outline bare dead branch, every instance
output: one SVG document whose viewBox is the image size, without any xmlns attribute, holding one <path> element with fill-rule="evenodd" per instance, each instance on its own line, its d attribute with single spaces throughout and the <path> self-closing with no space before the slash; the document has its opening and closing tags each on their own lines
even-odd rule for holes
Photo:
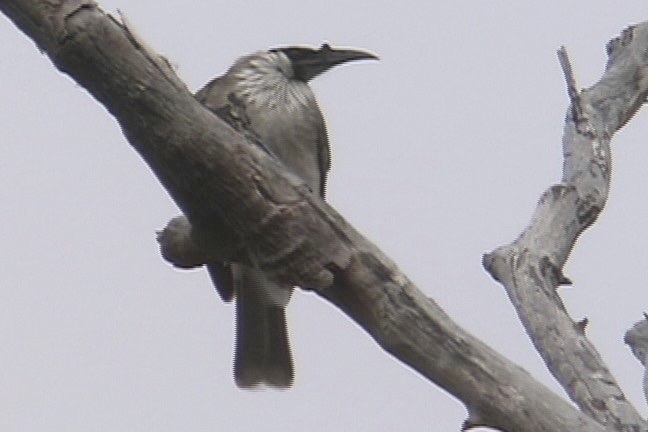
<svg viewBox="0 0 648 432">
<path fill-rule="evenodd" d="M 562 182 L 549 188 L 541 197 L 530 224 L 514 243 L 499 248 L 484 257 L 484 265 L 494 278 L 503 284 L 519 316 L 534 344 L 552 373 L 582 410 L 610 428 L 621 431 L 644 431 L 648 426 L 627 400 L 597 351 L 585 335 L 584 327 L 570 318 L 556 290 L 566 278 L 562 275 L 562 268 L 579 235 L 595 221 L 607 201 L 611 170 L 610 139 L 635 113 L 645 99 L 648 92 L 648 58 L 645 54 L 648 43 L 648 23 L 625 30 L 621 37 L 608 44 L 609 63 L 601 80 L 589 89 L 579 92 L 565 48 L 561 48 L 558 53 L 567 84 L 571 105 L 567 112 L 563 143 L 564 162 Z"/>
<path fill-rule="evenodd" d="M 567 51 L 565 47 L 563 45 L 557 52 L 559 62 L 563 72 L 567 87 L 568 95 L 571 102 L 571 107 L 573 111 L 573 117 L 578 120 L 582 114 L 579 98 L 579 93 L 575 77 Z"/>
<path fill-rule="evenodd" d="M 574 101 L 578 94 L 578 91 L 575 77 L 570 60 L 569 59 L 568 53 L 565 47 L 561 46 L 557 53 L 561 67 L 564 75 L 568 90 L 568 93 L 572 102 Z"/>
<path fill-rule="evenodd" d="M 645 398 L 648 402 L 648 368 L 646 367 L 648 363 L 648 314 L 644 313 L 644 319 L 634 324 L 632 328 L 627 331 L 624 337 L 624 341 L 630 348 L 633 354 L 642 365 L 644 367 L 643 388 Z"/>
<path fill-rule="evenodd" d="M 634 324 L 632 328 L 627 331 L 624 337 L 624 341 L 630 348 L 633 354 L 642 365 L 645 367 L 648 359 L 648 316 L 644 316 L 644 319 Z"/>
</svg>

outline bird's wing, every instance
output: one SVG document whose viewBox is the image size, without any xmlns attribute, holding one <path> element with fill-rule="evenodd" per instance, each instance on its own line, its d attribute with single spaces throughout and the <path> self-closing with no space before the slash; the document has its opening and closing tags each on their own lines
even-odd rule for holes
<svg viewBox="0 0 648 432">
<path fill-rule="evenodd" d="M 321 120 L 317 132 L 317 142 L 318 158 L 320 174 L 320 196 L 325 199 L 326 191 L 326 184 L 328 173 L 331 167 L 331 152 L 326 125 L 322 115 L 318 109 L 318 114 Z"/>
<path fill-rule="evenodd" d="M 216 77 L 210 81 L 194 94 L 194 96 L 198 101 L 204 105 L 208 105 L 205 102 L 207 101 L 215 87 L 218 87 L 220 82 L 223 80 L 223 77 Z"/>
<path fill-rule="evenodd" d="M 252 128 L 250 119 L 246 108 L 242 102 L 237 98 L 235 93 L 230 90 L 232 85 L 227 76 L 222 76 L 214 79 L 207 84 L 194 95 L 196 99 L 217 116 L 248 139 L 248 141 L 258 146 L 271 156 L 276 158 L 276 155 L 269 149 Z"/>
<path fill-rule="evenodd" d="M 224 262 L 222 263 L 210 263 L 206 265 L 209 274 L 213 284 L 214 285 L 222 300 L 229 303 L 234 297 L 234 282 L 231 265 L 230 263 Z"/>
<path fill-rule="evenodd" d="M 200 102 L 212 111 L 226 102 L 227 96 L 223 94 L 222 88 L 224 83 L 224 77 L 219 76 L 210 81 L 198 91 L 195 93 L 194 97 Z"/>
<path fill-rule="evenodd" d="M 203 88 L 196 92 L 195 97 L 198 101 L 217 115 L 227 121 L 223 116 L 223 111 L 228 111 L 228 96 L 223 88 L 226 84 L 226 80 L 222 77 L 217 77 L 207 83 Z M 234 279 L 231 264 L 226 262 L 221 263 L 210 263 L 206 266 L 212 282 L 223 301 L 228 302 L 233 299 L 235 292 Z"/>
</svg>

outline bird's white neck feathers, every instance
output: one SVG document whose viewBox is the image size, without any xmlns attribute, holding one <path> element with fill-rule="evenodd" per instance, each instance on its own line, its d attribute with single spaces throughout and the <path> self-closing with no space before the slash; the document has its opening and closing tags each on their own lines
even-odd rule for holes
<svg viewBox="0 0 648 432">
<path fill-rule="evenodd" d="M 233 65 L 231 71 L 237 82 L 237 96 L 248 103 L 263 107 L 274 109 L 282 109 L 288 111 L 299 110 L 314 103 L 314 95 L 307 83 L 294 79 L 293 69 L 290 61 L 286 55 L 278 50 L 251 54 L 240 59 Z"/>
</svg>

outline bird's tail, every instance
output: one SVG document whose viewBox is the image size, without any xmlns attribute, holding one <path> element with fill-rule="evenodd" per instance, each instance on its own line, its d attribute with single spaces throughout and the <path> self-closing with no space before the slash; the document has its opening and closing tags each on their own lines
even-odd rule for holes
<svg viewBox="0 0 648 432">
<path fill-rule="evenodd" d="M 237 386 L 244 388 L 252 388 L 263 384 L 278 388 L 287 388 L 291 386 L 294 378 L 294 370 L 288 335 L 285 312 L 285 307 L 290 296 L 290 289 L 269 281 L 259 271 L 243 268 L 237 278 L 236 321 L 236 349 L 234 365 L 234 373 Z"/>
</svg>

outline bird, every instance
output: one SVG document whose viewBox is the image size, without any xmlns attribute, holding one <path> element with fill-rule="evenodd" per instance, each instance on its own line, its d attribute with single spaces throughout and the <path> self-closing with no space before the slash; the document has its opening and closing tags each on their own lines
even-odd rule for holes
<svg viewBox="0 0 648 432">
<path fill-rule="evenodd" d="M 327 175 L 331 165 L 331 155 L 325 121 L 309 82 L 331 68 L 351 61 L 377 59 L 374 54 L 358 49 L 332 48 L 327 42 L 317 48 L 306 46 L 293 46 L 274 48 L 245 55 L 236 60 L 224 75 L 214 78 L 195 94 L 195 98 L 207 108 L 254 143 L 259 144 L 308 186 L 312 192 L 324 198 Z M 234 379 L 238 388 L 249 389 L 263 386 L 280 389 L 290 388 L 294 380 L 294 369 L 285 312 L 294 287 L 271 280 L 259 269 L 236 263 L 207 263 L 207 269 L 214 285 L 224 301 L 236 300 L 236 334 L 234 364 Z"/>
</svg>

